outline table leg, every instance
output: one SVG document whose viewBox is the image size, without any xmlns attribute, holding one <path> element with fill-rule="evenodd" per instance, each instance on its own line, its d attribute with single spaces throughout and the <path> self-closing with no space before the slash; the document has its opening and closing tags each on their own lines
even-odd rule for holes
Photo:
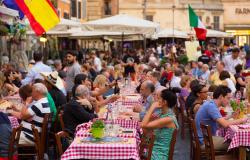
<svg viewBox="0 0 250 160">
<path fill-rule="evenodd" d="M 240 146 L 239 149 L 239 160 L 246 160 L 246 148 L 242 146 Z"/>
</svg>

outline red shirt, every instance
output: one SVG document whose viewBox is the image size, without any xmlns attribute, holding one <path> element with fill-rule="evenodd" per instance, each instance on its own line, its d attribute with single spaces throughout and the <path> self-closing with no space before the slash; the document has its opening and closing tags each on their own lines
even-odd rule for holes
<svg viewBox="0 0 250 160">
<path fill-rule="evenodd" d="M 205 54 L 209 57 L 213 56 L 212 55 L 212 52 L 208 50 L 205 50 Z"/>
</svg>

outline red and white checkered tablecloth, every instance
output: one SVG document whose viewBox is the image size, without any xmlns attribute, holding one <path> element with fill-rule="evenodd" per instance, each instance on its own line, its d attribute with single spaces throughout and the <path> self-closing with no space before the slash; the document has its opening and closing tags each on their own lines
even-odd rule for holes
<svg viewBox="0 0 250 160">
<path fill-rule="evenodd" d="M 11 123 L 12 128 L 17 128 L 19 125 L 18 119 L 17 118 L 12 116 L 8 116 L 9 119 Z"/>
<path fill-rule="evenodd" d="M 227 140 L 231 140 L 231 142 L 228 149 L 236 148 L 242 146 L 249 147 L 250 145 L 250 124 L 246 124 L 248 125 L 231 125 L 226 131 L 225 137 L 225 141 Z"/>
<path fill-rule="evenodd" d="M 105 121 L 105 123 L 111 124 L 109 123 L 118 124 L 122 127 L 125 128 L 129 128 L 133 129 L 140 130 L 139 122 L 135 120 L 120 119 L 116 119 L 116 120 L 111 121 L 113 122 L 109 121 Z M 76 132 L 80 131 L 81 130 L 87 130 L 91 128 L 92 122 L 90 121 L 91 122 L 81 124 L 76 127 Z"/>
<path fill-rule="evenodd" d="M 108 123 L 119 124 L 121 127 L 126 128 L 133 129 L 133 133 L 124 133 L 117 136 L 128 140 L 130 142 L 128 143 L 117 142 L 115 143 L 89 143 L 83 142 L 85 143 L 80 143 L 80 139 L 91 135 L 88 132 L 91 127 L 92 123 L 93 122 L 84 123 L 77 126 L 76 131 L 76 137 L 73 142 L 70 146 L 61 157 L 62 160 L 77 159 L 99 159 L 104 160 L 102 159 L 109 160 L 114 159 L 116 160 L 121 159 L 125 160 L 126 159 L 132 159 L 139 160 L 139 152 L 138 150 L 140 141 L 140 137 L 138 131 L 140 127 L 138 121 L 132 120 L 120 119 L 116 119 L 118 120 L 109 121 L 105 121 L 105 123 L 110 124 Z"/>
<path fill-rule="evenodd" d="M 129 96 L 125 96 L 125 98 L 121 98 L 117 100 L 117 101 L 112 104 L 115 104 L 120 102 L 123 104 L 121 105 L 128 106 L 141 105 L 142 103 L 142 97 L 140 96 L 136 96 L 132 98 L 129 98 Z"/>
<path fill-rule="evenodd" d="M 75 139 L 70 146 L 64 153 L 61 157 L 61 160 L 83 159 L 95 159 L 104 160 L 117 160 L 121 159 L 124 160 L 129 159 L 140 160 L 139 156 L 137 144 L 135 138 L 129 138 L 126 140 L 130 142 L 128 143 L 119 142 L 107 143 L 102 143 L 80 142 L 80 138 L 75 138 Z"/>
</svg>

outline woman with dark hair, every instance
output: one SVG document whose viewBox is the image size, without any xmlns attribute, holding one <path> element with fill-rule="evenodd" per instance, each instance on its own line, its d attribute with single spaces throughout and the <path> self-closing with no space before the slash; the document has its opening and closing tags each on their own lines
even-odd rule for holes
<svg viewBox="0 0 250 160">
<path fill-rule="evenodd" d="M 17 93 L 19 89 L 13 82 L 15 79 L 15 78 L 12 71 L 7 71 L 5 73 L 4 72 L 5 80 L 3 88 L 7 90 L 8 94 L 6 95 L 10 96 L 13 95 Z"/>
<path fill-rule="evenodd" d="M 197 111 L 198 111 L 200 107 L 203 103 L 206 99 L 207 101 L 208 93 L 208 87 L 207 89 L 206 85 L 200 85 L 202 84 L 198 85 L 196 91 L 195 89 L 195 94 L 197 97 L 193 104 L 191 109 L 191 113 L 193 116 L 194 118 Z"/>
<path fill-rule="evenodd" d="M 177 97 L 175 93 L 167 89 L 166 89 L 161 92 L 161 95 L 158 102 L 153 103 L 143 119 L 141 126 L 143 129 L 154 130 L 155 136 L 155 140 L 152 153 L 151 160 L 159 160 L 168 159 L 168 155 L 170 146 L 170 143 L 172 138 L 172 134 L 174 130 L 174 129 L 178 128 L 178 123 L 175 116 L 174 111 L 173 113 L 172 108 L 176 105 L 177 101 Z M 151 121 L 151 117 L 154 112 L 154 111 L 159 108 L 161 109 L 161 113 L 158 119 Z"/>
<path fill-rule="evenodd" d="M 32 102 L 32 86 L 29 84 L 22 86 L 19 90 L 19 95 L 22 99 L 23 101 L 26 105 Z"/>
<path fill-rule="evenodd" d="M 236 74 L 234 76 L 236 80 L 236 90 L 239 91 L 241 90 L 241 88 L 246 86 L 245 77 L 241 75 L 242 71 L 243 68 L 241 64 L 239 64 L 235 66 Z"/>
<path fill-rule="evenodd" d="M 87 75 L 83 74 L 78 74 L 77 76 L 76 74 L 74 81 L 74 85 L 72 89 L 72 96 L 75 97 L 75 91 L 77 87 L 77 86 L 81 85 L 85 85 L 91 89 L 91 82 L 88 81 L 88 79 Z"/>
</svg>

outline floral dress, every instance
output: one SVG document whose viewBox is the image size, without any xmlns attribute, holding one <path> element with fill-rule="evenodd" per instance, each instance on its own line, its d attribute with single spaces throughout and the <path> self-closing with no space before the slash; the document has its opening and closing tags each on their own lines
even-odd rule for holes
<svg viewBox="0 0 250 160">
<path fill-rule="evenodd" d="M 169 128 L 165 127 L 163 128 L 155 129 L 154 134 L 155 132 L 155 140 L 153 148 L 151 160 L 168 160 L 168 155 L 170 147 L 170 145 L 174 128 Z M 176 126 L 177 130 L 179 127 L 177 120 L 173 111 L 171 110 L 169 110 L 166 114 L 162 114 L 161 113 L 160 118 L 169 117 L 171 118 Z"/>
</svg>

